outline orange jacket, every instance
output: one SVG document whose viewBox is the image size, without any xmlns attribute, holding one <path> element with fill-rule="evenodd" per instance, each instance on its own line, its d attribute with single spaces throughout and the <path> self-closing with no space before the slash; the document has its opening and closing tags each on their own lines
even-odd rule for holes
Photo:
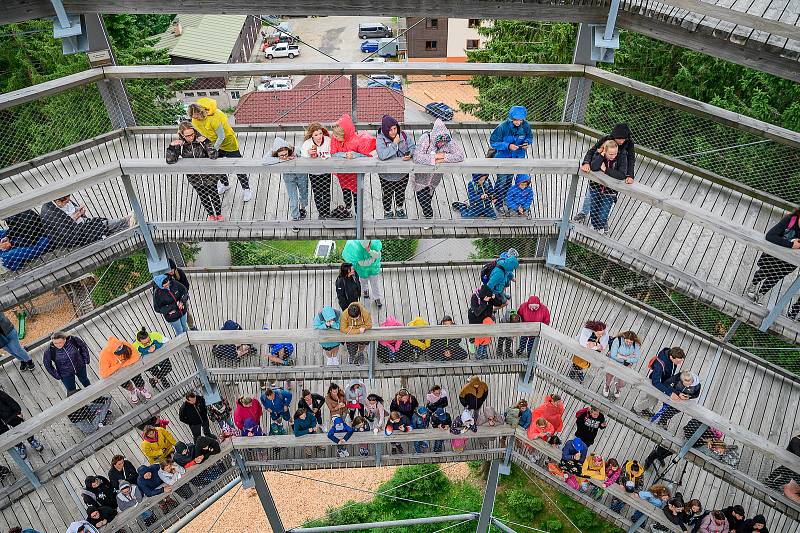
<svg viewBox="0 0 800 533">
<path fill-rule="evenodd" d="M 138 350 L 135 350 L 131 344 L 125 341 L 120 340 L 115 337 L 110 336 L 106 345 L 100 352 L 99 357 L 99 367 L 98 371 L 101 378 L 107 378 L 122 368 L 129 366 L 139 361 L 140 357 Z M 114 353 L 121 345 L 125 345 L 131 349 L 132 355 L 128 360 L 123 361 Z"/>
</svg>

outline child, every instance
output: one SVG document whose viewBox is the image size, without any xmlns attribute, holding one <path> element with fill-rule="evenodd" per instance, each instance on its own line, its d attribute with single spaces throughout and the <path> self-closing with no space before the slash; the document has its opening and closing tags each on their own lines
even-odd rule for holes
<svg viewBox="0 0 800 533">
<path fill-rule="evenodd" d="M 260 425 L 251 418 L 244 419 L 243 428 L 241 432 L 243 437 L 257 437 L 264 436 L 263 431 Z"/>
<path fill-rule="evenodd" d="M 595 479 L 601 481 L 605 481 L 606 477 L 605 472 L 605 463 L 602 457 L 591 452 L 583 464 L 581 473 L 581 477 Z"/>
<path fill-rule="evenodd" d="M 430 424 L 429 410 L 424 406 L 419 406 L 413 414 L 411 424 L 413 429 L 427 429 Z M 429 448 L 428 442 L 424 441 L 415 441 L 413 445 L 415 453 L 421 453 Z"/>
<path fill-rule="evenodd" d="M 606 488 L 616 483 L 620 477 L 621 473 L 621 469 L 617 460 L 612 458 L 606 462 L 605 471 L 605 479 L 603 485 Z"/>
<path fill-rule="evenodd" d="M 151 354 L 162 347 L 166 341 L 164 337 L 161 333 L 153 331 L 148 332 L 143 326 L 137 334 L 137 341 L 133 343 L 133 347 L 138 351 L 141 357 Z M 151 385 L 154 389 L 159 383 L 159 379 L 163 388 L 169 388 L 170 384 L 166 377 L 172 370 L 172 365 L 171 360 L 167 359 L 152 367 L 149 371 L 151 375 L 149 379 Z"/>
<path fill-rule="evenodd" d="M 354 432 L 370 432 L 370 427 L 369 422 L 362 416 L 358 416 L 353 419 L 353 428 Z M 364 457 L 369 456 L 369 444 L 359 444 L 359 454 Z"/>
<path fill-rule="evenodd" d="M 585 443 L 578 437 L 574 437 L 566 442 L 562 450 L 562 458 L 559 465 L 564 472 L 565 480 L 570 474 L 575 475 L 581 475 L 583 464 L 586 459 L 588 449 Z"/>
<path fill-rule="evenodd" d="M 452 209 L 459 212 L 463 218 L 478 218 L 482 217 L 495 219 L 497 216 L 495 209 L 496 200 L 494 194 L 494 189 L 488 174 L 478 173 L 472 175 L 472 179 L 467 186 L 469 205 L 462 202 L 453 202 Z"/>
<path fill-rule="evenodd" d="M 514 353 L 513 346 L 513 337 L 500 337 L 498 339 L 497 352 L 498 358 L 512 358 Z M 511 309 L 504 316 L 500 321 L 502 323 L 521 323 L 521 318 L 515 310 Z"/>
<path fill-rule="evenodd" d="M 337 451 L 339 459 L 349 457 L 349 453 L 343 444 L 351 438 L 354 431 L 352 427 L 348 426 L 344 421 L 341 416 L 335 416 L 332 421 L 331 427 L 327 435 L 329 439 L 337 444 Z"/>
<path fill-rule="evenodd" d="M 392 363 L 396 362 L 400 353 L 403 342 L 402 340 L 389 340 L 386 339 L 378 341 L 378 356 L 381 361 Z M 382 327 L 402 327 L 403 323 L 401 322 L 392 315 L 388 315 L 386 319 L 379 325 Z"/>
<path fill-rule="evenodd" d="M 408 432 L 412 430 L 407 419 L 397 411 L 392 411 L 388 420 L 384 431 L 386 436 L 390 436 L 395 432 Z M 398 443 L 393 443 L 391 449 L 391 454 L 404 453 L 402 444 Z"/>
<path fill-rule="evenodd" d="M 532 419 L 532 412 L 525 399 L 520 399 L 514 407 L 519 410 L 519 426 L 526 430 L 530 427 Z"/>
<path fill-rule="evenodd" d="M 688 371 L 683 371 L 676 374 L 664 381 L 664 385 L 672 389 L 673 399 L 676 394 L 681 401 L 695 399 L 700 396 L 701 386 L 699 376 Z M 672 407 L 665 403 L 659 411 L 651 418 L 651 422 L 657 421 L 660 426 L 666 428 L 672 417 L 680 411 Z"/>
<path fill-rule="evenodd" d="M 387 419 L 383 398 L 376 394 L 370 393 L 367 397 L 367 401 L 365 405 L 365 417 L 371 424 L 375 433 L 377 433 L 384 430 Z"/>
<path fill-rule="evenodd" d="M 471 430 L 476 433 L 477 429 L 471 409 L 465 409 L 461 416 L 456 419 L 452 424 L 450 432 L 453 434 L 459 435 Z M 456 439 L 451 439 L 451 446 L 454 452 L 462 452 L 466 447 L 468 440 L 467 438 L 460 438 Z"/>
<path fill-rule="evenodd" d="M 629 460 L 623 465 L 619 480 L 622 484 L 627 492 L 631 493 L 638 492 L 642 486 L 645 469 L 635 460 Z"/>
<path fill-rule="evenodd" d="M 552 436 L 555 434 L 553 425 L 547 419 L 540 417 L 532 424 L 530 424 L 527 431 L 528 439 L 533 440 L 539 438 L 549 443 Z"/>
<path fill-rule="evenodd" d="M 432 413 L 430 423 L 431 428 L 439 429 L 445 431 L 449 431 L 452 424 L 451 416 L 441 406 Z M 436 454 L 442 452 L 444 440 L 435 440 L 433 450 Z"/>
<path fill-rule="evenodd" d="M 507 209 L 506 216 L 518 216 L 525 217 L 530 220 L 532 218 L 531 207 L 534 197 L 531 185 L 531 180 L 528 174 L 519 174 L 516 177 L 514 186 L 509 189 L 505 197 L 505 201 Z"/>
<path fill-rule="evenodd" d="M 279 343 L 267 345 L 269 351 L 265 358 L 270 362 L 280 366 L 294 365 L 293 355 L 294 351 L 294 345 L 290 343 Z"/>
<path fill-rule="evenodd" d="M 365 407 L 367 395 L 366 387 L 363 381 L 359 380 L 352 380 L 347 386 L 345 391 L 346 401 L 346 406 L 349 411 L 350 418 L 354 423 L 356 412 L 357 412 L 361 418 L 365 416 Z"/>
<path fill-rule="evenodd" d="M 313 328 L 325 331 L 338 331 L 340 328 L 340 323 L 341 313 L 332 307 L 326 306 L 314 317 L 313 324 Z M 339 362 L 338 351 L 340 346 L 340 342 L 323 342 L 319 344 L 322 348 L 326 366 L 338 366 Z"/>
<path fill-rule="evenodd" d="M 289 197 L 289 213 L 292 221 L 298 221 L 306 218 L 307 214 L 306 207 L 308 204 L 308 175 L 297 173 L 286 173 L 281 175 Z M 294 147 L 286 142 L 282 137 L 276 136 L 273 143 L 271 156 L 279 162 L 285 162 L 295 159 Z M 292 227 L 292 230 L 296 232 L 300 229 Z"/>
<path fill-rule="evenodd" d="M 474 344 L 476 348 L 476 352 L 475 356 L 476 360 L 482 360 L 488 358 L 488 349 L 491 342 L 491 337 L 476 337 L 474 340 Z M 490 325 L 495 323 L 491 317 L 486 317 L 482 323 L 486 325 Z"/>
<path fill-rule="evenodd" d="M 596 172 L 600 171 L 613 178 L 622 181 L 626 181 L 627 157 L 627 152 L 620 152 L 618 143 L 612 139 L 606 141 L 597 151 L 592 158 L 590 165 L 591 170 Z M 617 191 L 595 182 L 590 182 L 590 192 L 591 198 L 589 210 L 592 227 L 602 235 L 608 231 L 608 220 L 611 209 L 617 198 Z"/>
</svg>

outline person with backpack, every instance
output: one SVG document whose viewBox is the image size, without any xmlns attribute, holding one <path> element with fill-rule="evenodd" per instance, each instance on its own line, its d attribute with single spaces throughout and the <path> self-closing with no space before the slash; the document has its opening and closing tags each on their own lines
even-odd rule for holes
<svg viewBox="0 0 800 533">
<path fill-rule="evenodd" d="M 254 352 L 254 347 L 249 344 L 223 344 L 212 346 L 212 354 L 217 357 L 233 362 L 237 362 L 242 358 Z M 223 331 L 240 331 L 243 329 L 240 324 L 232 320 L 226 320 L 221 329 Z"/>
<path fill-rule="evenodd" d="M 468 311 L 468 320 L 469 324 L 483 324 L 486 318 L 491 318 L 495 310 L 500 308 L 499 300 L 486 285 L 482 285 L 478 288 L 476 288 L 470 298 L 470 305 Z"/>
<path fill-rule="evenodd" d="M 89 386 L 90 382 L 87 373 L 87 366 L 90 362 L 90 356 L 88 346 L 80 337 L 68 334 L 62 331 L 56 331 L 51 336 L 51 342 L 44 351 L 43 364 L 48 373 L 55 379 L 61 381 L 68 393 L 77 389 L 76 384 L 76 377 L 84 388 Z"/>
<path fill-rule="evenodd" d="M 156 312 L 162 315 L 174 330 L 177 336 L 188 331 L 188 325 L 187 318 L 189 294 L 187 289 L 182 285 L 176 281 L 170 279 L 168 275 L 160 274 L 153 277 L 153 306 Z"/>
<path fill-rule="evenodd" d="M 488 174 L 484 173 L 474 173 L 471 180 L 467 185 L 468 204 L 463 202 L 453 202 L 451 206 L 453 210 L 459 212 L 462 218 L 486 218 L 497 219 L 497 214 L 495 209 L 497 200 L 491 180 Z"/>
<path fill-rule="evenodd" d="M 576 426 L 575 435 L 580 438 L 588 446 L 592 446 L 596 439 L 599 430 L 606 428 L 607 424 L 604 416 L 596 406 L 589 406 L 581 409 L 576 413 Z"/>
<path fill-rule="evenodd" d="M 535 295 L 531 295 L 528 300 L 522 303 L 516 311 L 523 323 L 538 323 L 550 325 L 551 321 L 551 316 L 548 307 L 541 303 L 540 299 Z M 521 357 L 524 354 L 531 355 L 535 342 L 536 337 L 530 336 L 521 336 L 516 354 Z"/>
<path fill-rule="evenodd" d="M 758 269 L 754 273 L 746 292 L 747 297 L 758 303 L 764 295 L 770 291 L 779 281 L 793 272 L 797 266 L 762 252 L 757 262 Z M 767 231 L 765 237 L 767 241 L 778 246 L 795 250 L 800 249 L 800 207 L 785 216 Z M 793 306 L 791 314 L 793 313 L 795 318 L 800 307 Z"/>
<path fill-rule="evenodd" d="M 602 137 L 586 152 L 581 167 L 582 172 L 589 172 L 591 168 L 591 164 L 601 147 L 605 146 L 605 143 L 610 140 L 614 140 L 617 144 L 619 152 L 623 154 L 626 162 L 624 167 L 625 183 L 629 184 L 633 183 L 635 158 L 634 144 L 631 138 L 631 132 L 628 124 L 625 123 L 615 124 L 610 134 Z M 590 210 L 595 194 L 591 187 L 590 182 L 581 210 L 573 219 L 575 223 L 582 223 L 586 222 L 590 214 Z"/>
<path fill-rule="evenodd" d="M 340 331 L 346 335 L 359 335 L 372 328 L 372 323 L 371 316 L 367 310 L 359 302 L 350 304 L 345 313 L 343 313 L 340 323 Z M 345 345 L 349 355 L 348 360 L 348 364 L 364 364 L 366 356 L 367 342 L 346 342 Z"/>
<path fill-rule="evenodd" d="M 393 116 L 384 115 L 376 135 L 376 148 L 378 157 L 381 161 L 397 158 L 407 161 L 411 160 L 415 145 L 414 140 L 405 131 L 401 130 L 399 123 Z M 382 194 L 382 202 L 385 219 L 406 219 L 407 215 L 404 207 L 405 201 L 405 193 L 409 179 L 409 173 L 379 173 L 379 177 Z M 392 209 L 394 200 L 395 211 Z"/>
<path fill-rule="evenodd" d="M 498 158 L 526 158 L 527 150 L 533 141 L 533 132 L 527 120 L 527 107 L 517 105 L 510 108 L 506 119 L 493 130 L 490 136 L 489 143 L 491 148 L 494 152 L 493 157 Z M 498 174 L 495 186 L 497 197 L 501 200 L 500 211 L 505 215 L 506 207 L 502 204 L 511 188 L 514 174 Z"/>
<path fill-rule="evenodd" d="M 669 395 L 673 401 L 685 401 L 699 397 L 701 389 L 701 385 L 699 376 L 689 371 L 681 371 L 668 379 L 662 383 L 671 389 Z M 665 428 L 667 427 L 672 417 L 679 412 L 679 410 L 665 403 L 658 412 L 651 417 L 651 421 L 658 421 L 658 424 Z"/>
<path fill-rule="evenodd" d="M 609 341 L 609 346 L 608 357 L 614 361 L 628 367 L 638 362 L 641 357 L 641 341 L 636 333 L 632 331 L 623 331 Z M 611 397 L 614 401 L 619 396 L 619 392 L 626 384 L 624 380 L 617 378 L 612 374 L 606 372 L 604 387 L 602 391 L 603 396 L 607 398 Z"/>
<path fill-rule="evenodd" d="M 432 130 L 421 135 L 413 153 L 413 159 L 415 163 L 434 166 L 443 163 L 454 163 L 463 161 L 465 157 L 464 151 L 460 144 L 454 141 L 449 131 L 442 120 L 438 118 L 434 121 Z M 430 220 L 433 216 L 432 199 L 436 189 L 441 182 L 443 177 L 442 173 L 415 173 L 411 182 L 424 217 Z M 430 227 L 423 227 L 424 230 Z"/>
<path fill-rule="evenodd" d="M 373 299 L 379 309 L 383 306 L 382 300 L 383 296 L 383 285 L 380 273 L 381 268 L 382 244 L 381 240 L 347 240 L 342 253 L 343 260 L 353 265 L 354 270 L 358 274 L 362 295 L 366 299 Z"/>
<path fill-rule="evenodd" d="M 577 338 L 578 343 L 582 346 L 598 352 L 603 353 L 609 345 L 609 337 L 606 324 L 598 320 L 589 320 L 584 325 Z M 577 355 L 573 355 L 571 359 L 572 363 L 568 375 L 573 380 L 583 383 L 585 376 L 585 371 L 591 366 L 590 362 Z"/>
<path fill-rule="evenodd" d="M 677 373 L 679 366 L 685 361 L 685 354 L 682 348 L 678 347 L 664 348 L 654 357 L 648 363 L 649 372 L 648 376 L 653 386 L 666 395 L 673 395 L 673 389 L 666 383 L 671 377 Z M 644 397 L 637 401 L 632 409 L 635 414 L 648 418 L 652 417 L 655 413 L 654 411 L 660 402 L 656 397 L 645 394 Z"/>
<path fill-rule="evenodd" d="M 505 291 L 515 279 L 515 271 L 519 264 L 516 256 L 507 256 L 506 258 L 498 259 L 495 266 L 492 270 L 486 285 L 499 300 L 501 305 L 505 305 L 511 297 Z"/>
</svg>

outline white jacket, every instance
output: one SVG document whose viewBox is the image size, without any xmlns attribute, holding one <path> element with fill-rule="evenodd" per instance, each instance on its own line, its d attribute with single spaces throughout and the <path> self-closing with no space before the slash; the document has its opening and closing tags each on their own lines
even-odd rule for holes
<svg viewBox="0 0 800 533">
<path fill-rule="evenodd" d="M 323 136 L 323 141 L 322 145 L 317 147 L 317 151 L 318 157 L 325 159 L 329 158 L 331 155 L 331 147 L 330 149 L 331 140 L 329 136 Z M 311 157 L 309 152 L 314 143 L 313 139 L 309 138 L 303 142 L 300 152 L 301 157 L 309 158 Z"/>
<path fill-rule="evenodd" d="M 182 466 L 175 464 L 175 471 L 171 473 L 164 470 L 160 469 L 158 473 L 160 479 L 166 484 L 171 486 L 176 484 L 179 479 L 185 474 L 185 470 Z"/>
</svg>

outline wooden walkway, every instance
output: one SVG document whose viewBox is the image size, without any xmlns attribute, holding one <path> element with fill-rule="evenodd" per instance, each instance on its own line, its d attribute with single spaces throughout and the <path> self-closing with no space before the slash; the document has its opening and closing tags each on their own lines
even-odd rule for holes
<svg viewBox="0 0 800 533">
<path fill-rule="evenodd" d="M 644 353 L 651 354 L 663 346 L 682 345 L 688 354 L 687 367 L 698 373 L 710 387 L 705 406 L 783 446 L 800 426 L 800 385 L 734 353 L 723 350 L 714 377 L 707 375 L 718 346 L 568 275 L 547 269 L 537 263 L 521 266 L 514 289 L 514 303 L 531 293 L 539 295 L 552 311 L 554 328 L 573 336 L 588 317 L 605 320 L 611 332 L 634 328 L 644 339 Z M 269 270 L 191 271 L 192 312 L 200 329 L 218 329 L 226 318 L 237 319 L 245 328 L 258 329 L 267 323 L 273 328 L 306 328 L 320 305 L 333 303 L 334 270 L 326 269 L 275 268 Z M 479 266 L 436 266 L 412 265 L 402 268 L 385 268 L 386 305 L 380 313 L 372 307 L 378 321 L 392 313 L 405 323 L 418 314 L 432 322 L 447 313 L 466 323 L 467 295 L 474 287 Z M 90 343 L 94 358 L 109 333 L 130 339 L 143 324 L 169 335 L 169 328 L 152 310 L 149 291 L 144 291 L 117 305 L 90 315 L 70 329 Z M 61 386 L 42 371 L 20 374 L 16 365 L 7 364 L 0 374 L 0 387 L 21 400 L 27 415 L 37 413 L 65 397 Z M 46 483 L 52 501 L 67 502 L 86 474 L 106 472 L 108 459 L 120 448 L 136 462 L 143 460 L 138 451 L 138 436 L 131 431 L 60 478 Z M 48 530 L 78 511 L 74 505 L 57 506 L 41 501 L 41 492 L 25 496 L 19 503 L 2 511 L 3 519 L 12 526 L 21 508 L 31 524 Z M 684 483 L 684 493 L 699 497 L 705 502 L 744 502 L 747 508 L 763 510 L 753 499 L 716 482 L 700 469 L 689 466 Z M 618 423 L 603 431 L 599 444 L 601 452 L 618 456 L 635 449 L 637 458 L 642 459 L 654 444 Z M 82 441 L 83 436 L 63 423 L 43 430 L 42 439 L 47 447 L 43 458 L 49 460 Z M 490 404 L 501 410 L 516 399 L 514 374 L 483 374 L 493 391 Z M 404 385 L 420 398 L 432 383 L 430 378 L 398 376 L 379 380 L 373 389 L 386 398 Z M 230 398 L 240 393 L 259 394 L 259 381 L 223 379 L 220 383 L 224 394 Z M 288 383 L 296 390 L 305 387 L 323 394 L 329 379 L 298 379 Z M 752 464 L 743 453 L 743 464 L 750 476 L 763 477 L 771 468 L 770 464 Z M 454 396 L 466 377 L 453 375 L 437 379 Z M 173 407 L 163 409 L 178 437 L 188 437 Z M 114 395 L 118 414 L 131 409 L 121 391 Z M 538 379 L 531 401 L 538 402 L 540 394 L 554 387 Z M 306 357 L 320 363 L 319 349 L 299 347 Z M 175 376 L 189 376 L 195 369 L 176 364 Z M 570 399 L 567 412 L 572 413 L 581 405 Z M 203 355 L 208 366 L 220 365 L 207 354 Z M 30 452 L 35 469 L 42 461 Z M 33 349 L 34 358 L 41 360 L 41 349 Z M 622 404 L 632 403 L 623 390 Z M 641 372 L 646 359 L 638 364 Z"/>
</svg>

